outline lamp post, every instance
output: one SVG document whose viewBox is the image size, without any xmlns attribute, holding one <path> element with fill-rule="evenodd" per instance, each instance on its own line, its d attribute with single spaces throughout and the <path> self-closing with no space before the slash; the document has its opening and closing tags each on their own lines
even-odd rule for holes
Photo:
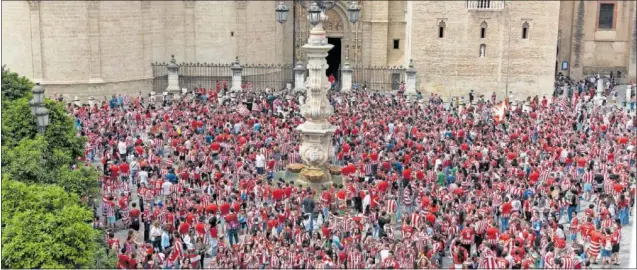
<svg viewBox="0 0 637 270">
<path fill-rule="evenodd" d="M 40 134 L 44 135 L 46 128 L 49 124 L 49 110 L 44 107 L 44 95 L 45 89 L 39 84 L 41 83 L 37 83 L 32 89 L 33 99 L 29 101 L 29 105 L 31 109 L 31 113 L 36 117 L 36 126 L 37 130 Z"/>
<path fill-rule="evenodd" d="M 336 1 L 315 1 L 308 7 L 308 22 L 313 26 L 306 44 L 302 47 L 307 54 L 307 69 L 309 73 L 306 84 L 307 93 L 306 102 L 301 108 L 306 121 L 296 128 L 302 133 L 302 142 L 300 148 L 300 157 L 307 166 L 307 170 L 323 172 L 321 179 L 307 179 L 301 174 L 298 181 L 304 184 L 315 187 L 332 183 L 331 176 L 327 165 L 332 159 L 332 137 L 336 127 L 330 124 L 328 120 L 335 110 L 327 98 L 327 93 L 331 87 L 325 72 L 328 66 L 326 59 L 329 50 L 334 46 L 328 43 L 325 30 L 321 24 L 328 19 L 324 12 L 334 7 Z M 278 23 L 284 23 L 287 19 L 289 10 L 283 2 L 275 9 Z M 354 9 L 352 15 L 356 14 Z"/>
</svg>

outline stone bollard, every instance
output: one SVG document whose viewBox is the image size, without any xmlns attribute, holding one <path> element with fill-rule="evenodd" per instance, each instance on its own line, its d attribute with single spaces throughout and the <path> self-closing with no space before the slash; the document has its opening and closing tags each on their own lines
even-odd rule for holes
<svg viewBox="0 0 637 270">
<path fill-rule="evenodd" d="M 353 71 L 351 67 L 348 59 L 346 57 L 346 61 L 341 71 L 342 71 L 342 76 L 341 80 L 342 84 L 340 92 L 346 93 L 350 92 L 352 88 L 352 73 Z"/>
<path fill-rule="evenodd" d="M 409 67 L 406 72 L 407 76 L 407 81 L 406 85 L 405 94 L 406 95 L 412 96 L 417 95 L 416 88 L 416 75 L 417 71 L 414 68 L 413 63 L 413 59 L 411 59 L 410 62 Z"/>
<path fill-rule="evenodd" d="M 294 81 L 295 85 L 294 88 L 294 92 L 305 92 L 305 81 L 304 83 L 305 77 L 305 69 L 301 61 L 299 60 L 296 64 L 293 70 L 295 79 Z"/>
<path fill-rule="evenodd" d="M 80 107 L 82 106 L 80 98 L 77 96 L 75 96 L 73 100 L 74 105 Z"/>
<path fill-rule="evenodd" d="M 177 98 L 178 100 L 181 90 L 179 86 L 179 65 L 176 64 L 176 61 L 174 55 L 171 55 L 171 59 L 169 65 L 167 66 L 168 74 L 168 87 L 166 88 L 166 92 L 170 92 L 174 94 L 175 98 Z"/>
<path fill-rule="evenodd" d="M 242 91 L 242 67 L 239 62 L 238 57 L 236 57 L 236 59 L 231 68 L 232 72 L 232 83 L 230 91 L 234 92 L 238 92 Z"/>
<path fill-rule="evenodd" d="M 91 95 L 88 99 L 89 106 L 92 108 L 95 104 L 95 98 L 92 96 Z"/>
</svg>

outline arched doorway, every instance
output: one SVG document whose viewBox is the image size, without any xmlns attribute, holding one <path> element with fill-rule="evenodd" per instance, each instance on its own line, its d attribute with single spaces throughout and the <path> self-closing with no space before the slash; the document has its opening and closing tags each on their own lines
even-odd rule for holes
<svg viewBox="0 0 637 270">
<path fill-rule="evenodd" d="M 353 48 L 353 41 L 355 38 L 354 28 L 347 18 L 347 9 L 345 1 L 337 1 L 337 4 L 330 10 L 326 11 L 327 21 L 322 24 L 328 38 L 328 43 L 336 46 L 328 52 L 328 62 L 330 70 L 333 68 L 337 71 L 344 61 L 348 55 L 348 45 Z M 294 36 L 295 38 L 295 56 L 302 61 L 306 62 L 306 56 L 301 48 L 307 41 L 311 27 L 307 20 L 307 12 L 305 8 L 295 1 L 296 8 L 295 13 L 296 27 Z M 355 62 L 352 49 L 349 56 L 349 62 L 354 66 Z M 339 54 L 338 58 L 335 54 Z M 337 76 L 337 72 L 333 76 Z M 325 75 L 329 76 L 329 72 Z"/>
</svg>

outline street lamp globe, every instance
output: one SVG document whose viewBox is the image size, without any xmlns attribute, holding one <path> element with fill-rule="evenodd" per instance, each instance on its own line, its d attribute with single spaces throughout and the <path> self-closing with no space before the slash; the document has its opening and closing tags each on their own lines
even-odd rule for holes
<svg viewBox="0 0 637 270">
<path fill-rule="evenodd" d="M 285 23 L 287 20 L 289 12 L 289 8 L 287 7 L 283 1 L 282 0 L 275 10 L 276 12 L 276 20 L 281 24 Z"/>
<path fill-rule="evenodd" d="M 322 12 L 320 8 L 316 2 L 314 2 L 310 7 L 308 10 L 309 16 L 308 14 L 308 19 L 311 25 L 315 26 L 319 23 L 320 23 L 321 12 Z"/>
<path fill-rule="evenodd" d="M 36 103 L 35 98 L 34 98 L 29 101 L 29 107 L 30 105 L 32 115 L 36 116 L 36 109 L 38 106 L 37 101 Z"/>
<path fill-rule="evenodd" d="M 36 84 L 32 89 L 33 98 L 34 98 L 36 104 L 42 104 L 43 102 L 45 89 L 39 84 L 41 83 L 36 83 Z"/>
<path fill-rule="evenodd" d="M 36 109 L 37 125 L 38 127 L 42 129 L 46 128 L 49 124 L 49 110 L 44 107 L 39 107 Z"/>
<path fill-rule="evenodd" d="M 350 5 L 348 7 L 348 18 L 351 23 L 355 23 L 359 20 L 360 16 L 360 12 L 361 10 L 357 3 L 357 1 L 351 1 Z"/>
</svg>

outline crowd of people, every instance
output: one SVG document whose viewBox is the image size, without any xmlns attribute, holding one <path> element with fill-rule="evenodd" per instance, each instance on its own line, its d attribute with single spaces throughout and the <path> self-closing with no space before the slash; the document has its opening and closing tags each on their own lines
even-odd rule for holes
<svg viewBox="0 0 637 270">
<path fill-rule="evenodd" d="M 142 96 L 117 98 L 90 106 L 69 106 L 80 134 L 88 137 L 85 162 L 103 170 L 101 200 L 95 207 L 95 226 L 106 228 L 106 242 L 118 258 L 118 268 L 325 268 L 439 268 L 466 269 L 487 268 L 585 268 L 593 264 L 618 265 L 622 226 L 628 225 L 634 199 L 635 157 L 635 117 L 616 107 L 595 106 L 585 93 L 576 98 L 536 97 L 527 99 L 529 106 L 511 106 L 507 100 L 473 100 L 473 104 L 445 106 L 439 97 L 421 97 L 417 102 L 400 95 L 360 92 L 348 93 L 330 92 L 329 99 L 335 112 L 329 121 L 337 127 L 333 137 L 333 163 L 345 167 L 335 184 L 318 190 L 297 185 L 285 172 L 287 165 L 301 162 L 299 155 L 300 133 L 294 129 L 304 121 L 298 109 L 303 102 L 302 94 L 285 91 L 258 91 L 231 93 L 218 89 L 196 89 L 178 99 L 157 100 Z M 505 111 L 502 117 L 494 117 L 496 109 Z"/>
</svg>

